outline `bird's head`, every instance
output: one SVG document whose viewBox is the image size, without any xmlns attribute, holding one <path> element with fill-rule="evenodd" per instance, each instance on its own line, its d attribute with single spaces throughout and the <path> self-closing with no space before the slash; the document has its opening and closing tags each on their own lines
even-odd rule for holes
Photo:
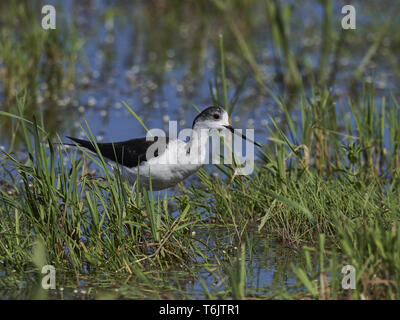
<svg viewBox="0 0 400 320">
<path fill-rule="evenodd" d="M 222 130 L 230 126 L 228 113 L 221 107 L 217 106 L 212 106 L 207 108 L 197 115 L 193 122 L 192 128 L 195 130 L 202 129 L 211 129 Z"/>
<path fill-rule="evenodd" d="M 204 130 L 209 130 L 210 134 L 214 129 L 219 131 L 228 129 L 230 131 L 235 134 L 237 134 L 234 129 L 229 122 L 229 118 L 228 114 L 225 109 L 219 106 L 212 106 L 207 108 L 197 115 L 193 122 L 192 129 L 197 131 Z M 253 143 L 259 147 L 262 147 L 259 144 L 246 138 L 246 136 L 242 134 L 238 134 L 245 140 L 247 140 Z"/>
</svg>

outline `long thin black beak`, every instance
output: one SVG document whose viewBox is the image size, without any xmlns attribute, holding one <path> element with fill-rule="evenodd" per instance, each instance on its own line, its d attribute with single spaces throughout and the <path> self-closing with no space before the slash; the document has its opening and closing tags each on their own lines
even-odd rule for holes
<svg viewBox="0 0 400 320">
<path fill-rule="evenodd" d="M 242 139 L 246 140 L 254 144 L 260 148 L 263 147 L 260 144 L 247 138 L 244 134 L 241 134 L 241 135 L 235 131 L 235 130 L 232 126 L 228 126 L 224 125 L 224 127 L 231 131 L 233 134 L 237 134 L 237 135 L 242 137 Z"/>
</svg>

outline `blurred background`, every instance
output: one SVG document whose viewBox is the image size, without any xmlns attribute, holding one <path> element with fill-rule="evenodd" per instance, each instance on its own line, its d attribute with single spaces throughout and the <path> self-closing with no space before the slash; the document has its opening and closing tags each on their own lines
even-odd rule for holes
<svg viewBox="0 0 400 320">
<path fill-rule="evenodd" d="M 68 134 L 79 136 L 83 134 L 81 127 L 86 119 L 98 141 L 127 139 L 144 134 L 144 130 L 122 105 L 123 100 L 141 116 L 147 126 L 167 129 L 167 120 L 177 120 L 180 128 L 189 127 L 197 112 L 193 105 L 201 109 L 214 103 L 224 104 L 221 76 L 221 49 L 223 45 L 229 107 L 234 125 L 239 128 L 255 128 L 257 140 L 266 144 L 267 134 L 266 127 L 272 117 L 284 127 L 283 114 L 273 95 L 285 102 L 289 110 L 300 98 L 302 92 L 308 95 L 322 87 L 332 92 L 341 121 L 345 121 L 349 111 L 347 104 L 348 96 L 357 100 L 366 83 L 374 85 L 374 97 L 379 100 L 382 95 L 399 96 L 399 53 L 400 43 L 398 1 L 351 1 L 357 12 L 356 30 L 341 30 L 341 8 L 349 1 L 265 1 L 253 0 L 233 1 L 211 0 L 201 1 L 181 0 L 111 1 L 54 1 L 14 0 L 0 3 L 0 110 L 17 113 L 16 97 L 26 95 L 24 116 L 42 118 L 47 131 L 62 137 Z M 7 146 L 11 143 L 18 148 L 20 133 L 9 118 L 0 117 L 0 145 Z M 56 7 L 56 30 L 43 30 L 41 26 L 41 9 L 46 3 Z M 296 118 L 298 111 L 293 111 L 292 117 Z"/>
</svg>

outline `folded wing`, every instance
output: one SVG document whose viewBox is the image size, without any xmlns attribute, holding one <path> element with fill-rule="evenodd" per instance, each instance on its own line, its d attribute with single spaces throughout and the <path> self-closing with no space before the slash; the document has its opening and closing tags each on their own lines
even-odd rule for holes
<svg viewBox="0 0 400 320">
<path fill-rule="evenodd" d="M 154 143 L 160 139 L 166 140 L 159 146 L 164 146 L 164 148 L 156 151 L 154 155 L 156 157 L 165 151 L 165 147 L 168 142 L 168 138 L 154 137 L 154 141 L 149 141 L 145 138 L 141 138 L 133 139 L 121 142 L 101 143 L 96 143 L 102 156 L 121 165 L 131 168 L 138 166 L 138 164 L 149 160 L 146 156 L 147 149 Z M 72 137 L 66 137 L 74 141 L 78 145 L 94 153 L 97 153 L 95 146 L 92 142 Z"/>
</svg>

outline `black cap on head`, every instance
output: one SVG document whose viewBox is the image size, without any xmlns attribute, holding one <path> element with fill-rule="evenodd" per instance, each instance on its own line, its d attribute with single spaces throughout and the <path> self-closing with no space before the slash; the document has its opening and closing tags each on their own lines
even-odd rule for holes
<svg viewBox="0 0 400 320">
<path fill-rule="evenodd" d="M 226 128 L 234 134 L 236 134 L 242 137 L 242 139 L 246 140 L 254 144 L 259 147 L 263 147 L 261 145 L 256 142 L 249 139 L 243 134 L 239 133 L 238 134 L 230 124 L 229 126 L 227 112 L 226 113 L 225 109 L 219 106 L 210 106 L 204 110 L 199 114 L 196 116 L 193 122 L 192 129 L 193 129 L 196 124 L 196 123 L 200 122 L 213 121 L 213 120 L 218 122 L 219 126 Z M 226 122 L 221 124 L 221 120 Z"/>
<path fill-rule="evenodd" d="M 201 121 L 214 120 L 218 121 L 222 119 L 223 114 L 226 112 L 222 107 L 218 106 L 210 106 L 204 110 L 199 114 L 196 116 L 193 122 L 192 128 L 195 126 L 196 122 Z"/>
</svg>

